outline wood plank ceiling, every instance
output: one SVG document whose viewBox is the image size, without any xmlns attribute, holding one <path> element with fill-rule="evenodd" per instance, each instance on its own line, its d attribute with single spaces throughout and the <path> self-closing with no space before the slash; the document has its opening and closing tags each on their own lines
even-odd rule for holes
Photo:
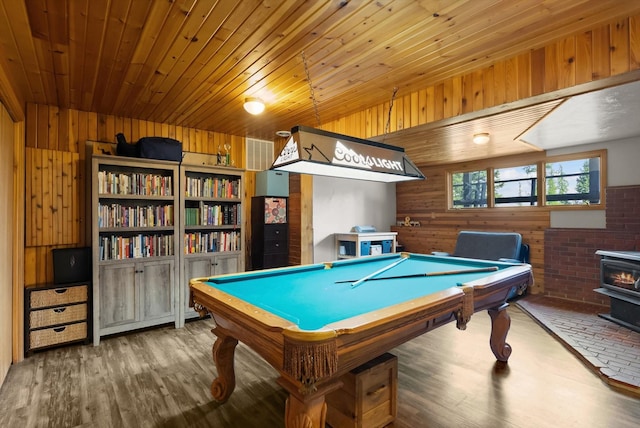
<svg viewBox="0 0 640 428">
<path fill-rule="evenodd" d="M 272 140 L 275 132 L 299 124 L 313 126 L 389 101 L 396 86 L 399 97 L 442 80 L 545 45 L 552 41 L 640 11 L 640 2 L 633 0 L 440 0 L 315 1 L 293 0 L 0 0 L 0 65 L 9 77 L 21 101 L 56 106 Z M 242 108 L 244 98 L 258 96 L 266 101 L 267 111 L 259 117 L 247 115 Z"/>
</svg>

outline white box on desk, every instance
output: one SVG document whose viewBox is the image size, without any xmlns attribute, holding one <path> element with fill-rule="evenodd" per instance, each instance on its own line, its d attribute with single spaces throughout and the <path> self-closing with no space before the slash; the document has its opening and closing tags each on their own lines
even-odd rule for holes
<svg viewBox="0 0 640 428">
<path fill-rule="evenodd" d="M 376 244 L 375 245 L 371 245 L 370 250 L 370 254 L 373 255 L 379 255 L 383 253 L 383 250 L 382 245 Z"/>
</svg>

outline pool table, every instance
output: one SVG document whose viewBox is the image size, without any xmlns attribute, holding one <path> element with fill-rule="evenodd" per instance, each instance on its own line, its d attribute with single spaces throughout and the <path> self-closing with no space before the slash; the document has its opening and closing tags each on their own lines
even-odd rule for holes
<svg viewBox="0 0 640 428">
<path fill-rule="evenodd" d="M 190 280 L 190 304 L 203 314 L 208 312 L 215 322 L 213 352 L 218 377 L 212 382 L 211 393 L 216 400 L 223 402 L 229 398 L 235 387 L 234 354 L 238 339 L 254 350 L 279 372 L 278 383 L 289 392 L 285 412 L 285 425 L 289 427 L 324 427 L 326 411 L 325 395 L 341 386 L 340 376 L 368 361 L 417 336 L 455 320 L 458 328 L 464 329 L 474 312 L 487 309 L 491 318 L 490 348 L 498 360 L 506 362 L 512 352 L 505 340 L 511 321 L 507 313 L 507 297 L 515 291 L 523 291 L 533 280 L 530 265 L 442 256 L 400 253 L 365 257 L 325 263 L 264 270 Z"/>
</svg>

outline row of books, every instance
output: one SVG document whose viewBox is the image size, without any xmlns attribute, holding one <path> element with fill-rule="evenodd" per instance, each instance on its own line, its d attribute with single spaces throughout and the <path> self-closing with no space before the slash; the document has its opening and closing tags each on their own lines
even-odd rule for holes
<svg viewBox="0 0 640 428">
<path fill-rule="evenodd" d="M 162 196 L 172 196 L 173 190 L 173 180 L 172 176 L 166 176 L 158 174 L 129 172 L 125 173 L 118 173 L 107 171 L 98 171 L 98 190 L 100 194 L 127 195 Z"/>
<path fill-rule="evenodd" d="M 231 231 L 229 232 L 188 233 L 184 237 L 184 248 L 185 254 L 204 253 L 234 251 L 240 251 L 241 247 L 241 235 L 239 231 Z"/>
<path fill-rule="evenodd" d="M 173 205 L 124 206 L 116 203 L 112 204 L 99 204 L 98 211 L 98 228 L 119 227 L 147 227 L 170 226 L 174 226 L 174 209 Z"/>
<path fill-rule="evenodd" d="M 216 177 L 186 177 L 185 190 L 186 197 L 197 197 L 220 198 L 240 198 L 240 179 L 231 179 Z"/>
<path fill-rule="evenodd" d="M 215 226 L 226 225 L 240 225 L 241 218 L 241 211 L 237 204 L 231 205 L 210 205 L 200 202 L 198 207 L 185 207 L 185 226 L 204 225 L 202 226 L 211 225 Z"/>
<path fill-rule="evenodd" d="M 174 255 L 173 244 L 174 246 L 174 239 L 173 235 L 162 235 L 154 234 L 144 235 L 143 234 L 132 236 L 110 236 L 100 237 L 99 242 L 99 261 L 114 260 L 120 260 L 136 258 L 168 256 Z"/>
</svg>

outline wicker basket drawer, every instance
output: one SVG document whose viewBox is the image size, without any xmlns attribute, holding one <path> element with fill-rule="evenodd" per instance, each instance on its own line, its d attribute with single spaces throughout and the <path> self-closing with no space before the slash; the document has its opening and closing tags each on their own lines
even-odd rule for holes
<svg viewBox="0 0 640 428">
<path fill-rule="evenodd" d="M 31 329 L 85 320 L 87 319 L 87 304 L 81 304 L 59 307 L 32 311 L 30 314 L 30 327 Z"/>
<path fill-rule="evenodd" d="M 32 349 L 54 345 L 85 339 L 87 336 L 87 322 L 82 322 L 58 327 L 54 327 L 30 332 L 30 344 Z"/>
<path fill-rule="evenodd" d="M 32 291 L 30 294 L 30 309 L 55 306 L 79 302 L 86 302 L 88 298 L 88 285 L 79 285 L 77 286 L 63 287 Z"/>
</svg>

